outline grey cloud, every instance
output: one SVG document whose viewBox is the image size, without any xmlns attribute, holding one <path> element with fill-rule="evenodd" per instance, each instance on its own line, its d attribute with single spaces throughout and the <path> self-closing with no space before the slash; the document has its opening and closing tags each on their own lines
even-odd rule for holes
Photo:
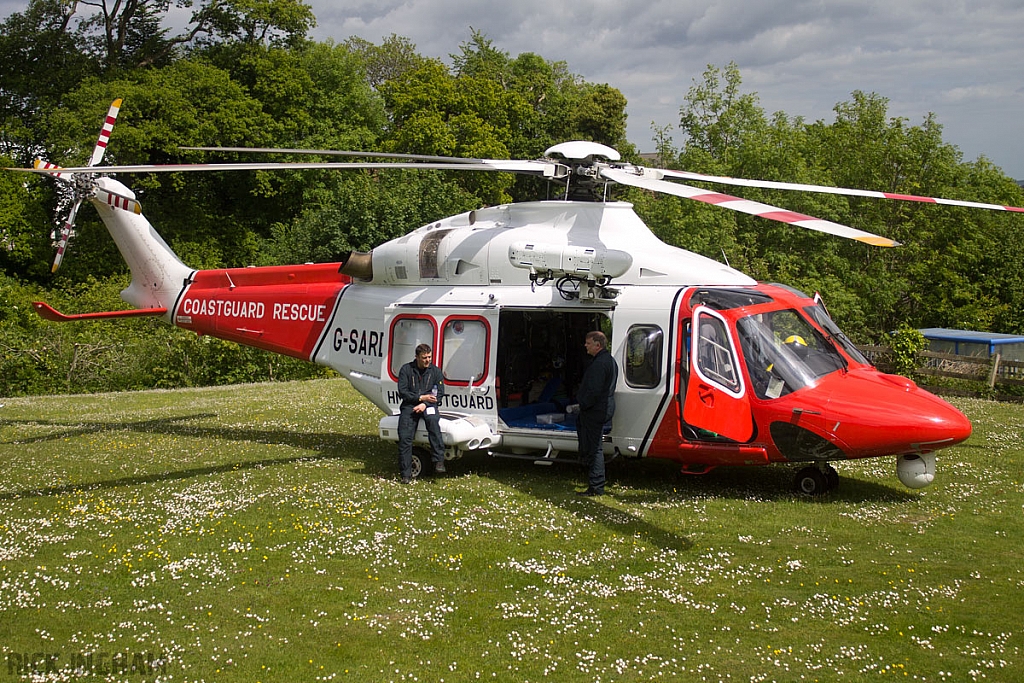
<svg viewBox="0 0 1024 683">
<path fill-rule="evenodd" d="M 628 98 L 629 137 L 642 151 L 653 147 L 650 124 L 677 124 L 679 107 L 689 87 L 709 63 L 722 66 L 733 60 L 740 66 L 746 92 L 756 91 L 765 110 L 831 121 L 833 106 L 856 89 L 878 93 L 890 99 L 890 113 L 916 124 L 931 111 L 944 126 L 945 140 L 960 147 L 968 160 L 984 154 L 1011 175 L 1024 179 L 1024 134 L 1018 122 L 1024 102 L 1020 65 L 1024 60 L 1024 42 L 1018 37 L 1024 22 L 1024 5 L 1018 0 L 728 0 L 579 0 L 570 4 L 538 0 L 503 2 L 476 0 L 307 0 L 319 20 L 314 38 L 344 40 L 354 35 L 376 42 L 394 33 L 410 39 L 421 54 L 447 60 L 471 34 L 470 26 L 483 32 L 498 48 L 512 55 L 532 51 L 550 60 L 565 60 L 571 70 L 594 82 L 610 83 Z M 25 3 L 0 0 L 0 13 L 22 10 Z"/>
</svg>

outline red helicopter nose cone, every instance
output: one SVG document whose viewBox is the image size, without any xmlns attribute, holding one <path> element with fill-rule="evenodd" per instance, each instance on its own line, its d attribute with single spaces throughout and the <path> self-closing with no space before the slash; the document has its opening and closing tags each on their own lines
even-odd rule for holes
<svg viewBox="0 0 1024 683">
<path fill-rule="evenodd" d="M 838 376 L 825 413 L 836 435 L 850 447 L 849 457 L 855 458 L 907 453 L 925 453 L 960 444 L 971 435 L 972 427 L 967 417 L 948 402 L 916 386 L 912 381 L 902 377 L 874 372 L 851 371 L 844 376 Z"/>
</svg>

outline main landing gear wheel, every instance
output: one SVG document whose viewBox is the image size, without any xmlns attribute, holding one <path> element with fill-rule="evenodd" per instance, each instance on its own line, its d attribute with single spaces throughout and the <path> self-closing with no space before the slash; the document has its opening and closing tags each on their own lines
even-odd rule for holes
<svg viewBox="0 0 1024 683">
<path fill-rule="evenodd" d="M 425 467 L 431 461 L 430 454 L 427 450 L 415 446 L 412 451 L 411 462 L 412 474 L 412 478 L 416 479 L 422 476 L 426 470 Z"/>
<path fill-rule="evenodd" d="M 821 466 L 807 466 L 798 471 L 794 480 L 794 487 L 796 492 L 807 496 L 820 496 L 838 487 L 839 477 L 835 469 L 831 465 L 825 464 Z"/>
</svg>

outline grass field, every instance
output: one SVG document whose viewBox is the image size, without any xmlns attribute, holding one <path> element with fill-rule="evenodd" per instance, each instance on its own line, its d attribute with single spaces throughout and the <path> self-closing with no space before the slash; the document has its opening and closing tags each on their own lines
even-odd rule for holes
<svg viewBox="0 0 1024 683">
<path fill-rule="evenodd" d="M 842 465 L 840 490 L 819 500 L 790 494 L 790 469 L 724 469 L 685 479 L 671 463 L 654 460 L 611 462 L 609 496 L 583 500 L 573 493 L 583 483 L 575 469 L 472 456 L 451 464 L 448 477 L 400 486 L 394 446 L 376 439 L 377 412 L 340 379 L 311 382 L 88 396 L 0 399 L 0 680 L 340 681 L 859 681 L 885 679 L 924 681 L 1024 680 L 1024 407 L 960 399 L 976 430 L 965 445 L 940 454 L 935 485 L 911 492 L 897 482 L 894 458 Z"/>
</svg>

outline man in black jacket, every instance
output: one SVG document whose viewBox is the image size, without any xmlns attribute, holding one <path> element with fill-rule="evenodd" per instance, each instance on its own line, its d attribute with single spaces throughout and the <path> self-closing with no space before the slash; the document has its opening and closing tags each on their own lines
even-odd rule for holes
<svg viewBox="0 0 1024 683">
<path fill-rule="evenodd" d="M 614 392 L 617 379 L 617 366 L 607 347 L 607 338 L 601 331 L 591 331 L 586 336 L 585 347 L 592 360 L 584 373 L 577 392 L 579 411 L 577 422 L 577 434 L 580 456 L 588 474 L 589 484 L 587 489 L 577 495 L 595 496 L 603 494 L 606 481 L 603 448 L 603 428 L 612 418 L 614 411 Z"/>
<path fill-rule="evenodd" d="M 402 483 L 410 483 L 412 479 L 412 446 L 418 420 L 423 419 L 427 430 L 435 472 L 445 473 L 444 448 L 440 427 L 439 405 L 444 393 L 443 375 L 440 369 L 432 363 L 432 351 L 429 345 L 420 343 L 415 350 L 416 358 L 401 367 L 398 379 L 398 390 L 401 400 L 398 429 L 399 461 Z"/>
</svg>

